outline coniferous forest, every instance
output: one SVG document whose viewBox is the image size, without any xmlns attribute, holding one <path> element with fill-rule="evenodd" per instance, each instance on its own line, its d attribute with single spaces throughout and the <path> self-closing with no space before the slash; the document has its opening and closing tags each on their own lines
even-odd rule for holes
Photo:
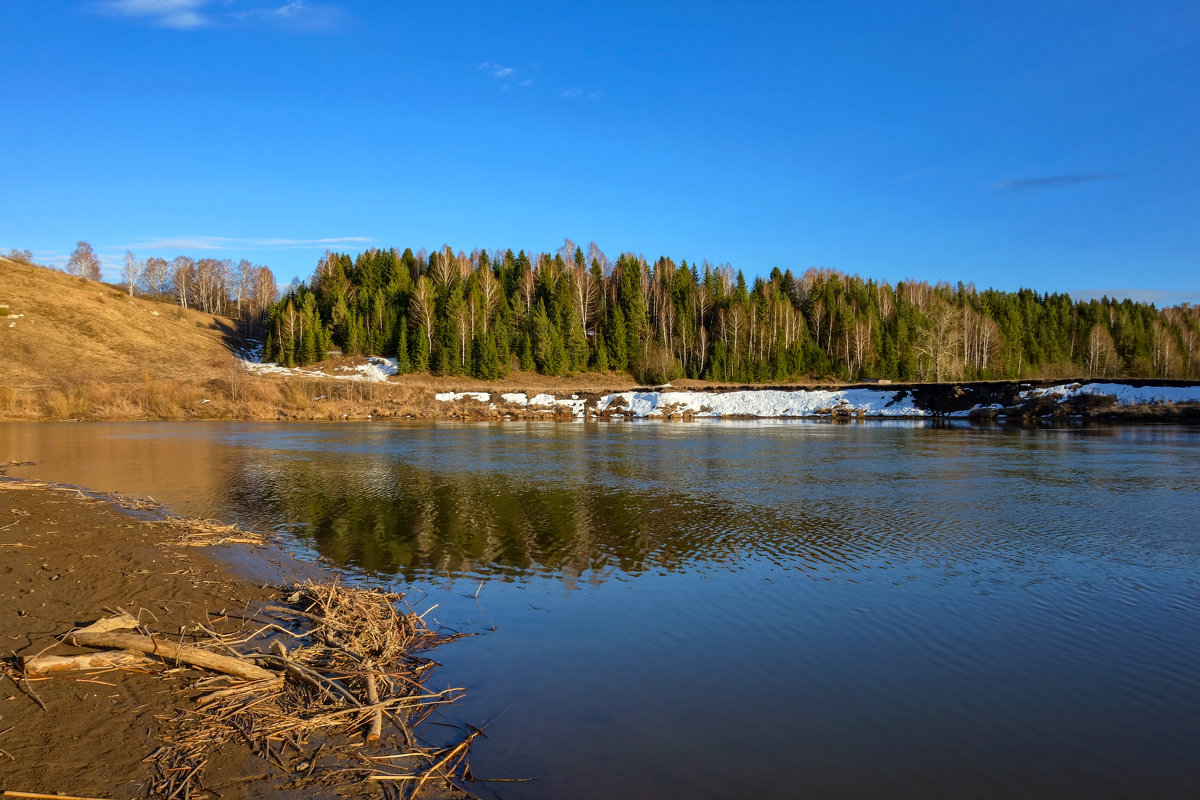
<svg viewBox="0 0 1200 800">
<path fill-rule="evenodd" d="M 893 285 L 825 269 L 810 269 L 798 275 L 777 268 L 751 282 L 729 267 L 623 254 L 612 262 L 593 243 L 586 252 L 566 239 L 558 253 L 420 251 L 372 248 L 356 256 L 327 252 L 308 283 L 295 283 L 268 313 L 264 359 L 291 366 L 320 361 L 334 348 L 345 354 L 396 357 L 400 371 L 499 379 L 516 368 L 560 376 L 586 371 L 629 370 L 640 382 L 659 383 L 685 376 L 724 382 L 761 382 L 809 379 L 930 381 L 1051 377 L 1195 378 L 1200 350 L 1200 309 L 1187 305 L 1162 309 L 1128 300 L 1073 301 L 1068 295 L 1021 291 L 976 290 L 975 286 L 903 281 Z"/>
</svg>

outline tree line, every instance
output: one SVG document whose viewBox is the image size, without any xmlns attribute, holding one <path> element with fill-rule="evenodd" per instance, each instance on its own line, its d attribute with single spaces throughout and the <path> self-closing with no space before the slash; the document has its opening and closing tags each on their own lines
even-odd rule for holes
<svg viewBox="0 0 1200 800">
<path fill-rule="evenodd" d="M 1113 299 L 1074 301 L 1067 294 L 975 289 L 974 285 L 903 281 L 893 285 L 827 269 L 809 269 L 799 275 L 776 268 L 751 282 L 728 266 L 622 254 L 612 262 L 593 242 L 586 252 L 568 239 L 557 253 L 433 251 L 370 249 L 356 256 L 327 251 L 308 282 L 294 284 L 268 312 L 264 359 L 297 366 L 324 359 L 331 351 L 396 357 L 401 372 L 420 371 L 494 379 L 519 368 L 559 376 L 585 371 L 630 371 L 639 381 L 659 383 L 684 376 L 726 382 L 784 381 L 812 377 L 846 379 L 885 378 L 905 381 L 1080 376 L 1195 378 L 1200 358 L 1200 312 L 1189 304 L 1158 310 L 1153 305 Z"/>
<path fill-rule="evenodd" d="M 269 267 L 254 264 L 244 259 L 237 262 L 228 259 L 194 258 L 182 255 L 170 260 L 159 257 L 139 259 L 127 249 L 122 264 L 120 283 L 131 297 L 141 294 L 160 300 L 173 301 L 183 308 L 192 308 L 206 313 L 227 316 L 242 321 L 248 328 L 263 318 L 278 299 L 279 292 L 274 275 Z M 87 241 L 80 241 L 66 263 L 65 272 L 90 280 L 101 281 L 101 263 L 92 246 Z M 28 250 L 13 250 L 9 257 L 13 260 L 33 264 L 32 255 Z"/>
</svg>

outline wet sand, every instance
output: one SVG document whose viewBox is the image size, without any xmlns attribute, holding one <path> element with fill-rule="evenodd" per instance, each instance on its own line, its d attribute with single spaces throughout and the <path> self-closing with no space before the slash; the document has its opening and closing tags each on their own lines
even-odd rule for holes
<svg viewBox="0 0 1200 800">
<path fill-rule="evenodd" d="M 250 577 L 255 560 L 245 559 L 237 574 L 207 549 L 179 545 L 183 523 L 138 519 L 116 509 L 110 503 L 74 492 L 0 480 L 0 650 L 8 674 L 0 680 L 0 790 L 119 798 L 143 796 L 149 766 L 142 761 L 157 747 L 156 730 L 188 696 L 189 675 L 180 669 L 175 677 L 114 670 L 99 674 L 69 673 L 17 683 L 13 671 L 17 658 L 42 653 L 67 655 L 81 651 L 57 642 L 56 636 L 120 607 L 164 632 L 219 616 L 224 612 L 242 614 L 272 595 Z M 227 797 L 259 795 L 247 782 L 245 753 L 222 753 L 226 766 L 212 770 L 212 787 Z"/>
</svg>

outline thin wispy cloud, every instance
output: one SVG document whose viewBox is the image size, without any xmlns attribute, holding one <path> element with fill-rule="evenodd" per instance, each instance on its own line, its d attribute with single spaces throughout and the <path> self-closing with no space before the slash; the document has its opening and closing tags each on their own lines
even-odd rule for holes
<svg viewBox="0 0 1200 800">
<path fill-rule="evenodd" d="M 578 88 L 570 88 L 559 92 L 559 96 L 565 99 L 573 100 L 583 97 L 589 102 L 597 100 L 603 96 L 602 91 L 598 90 L 587 92 Z"/>
<path fill-rule="evenodd" d="M 900 180 L 904 182 L 907 182 L 929 173 L 933 171 L 932 168 L 925 168 L 911 171 L 902 176 Z"/>
<path fill-rule="evenodd" d="M 994 186 L 997 190 L 1005 192 L 1021 192 L 1070 187 L 1092 182 L 1111 180 L 1125 176 L 1121 174 L 1064 174 L 1001 181 Z"/>
<path fill-rule="evenodd" d="M 535 82 L 532 78 L 528 77 L 528 70 L 492 62 L 485 61 L 477 64 L 477 70 L 496 82 L 504 92 L 512 92 L 514 86 L 526 90 L 533 86 Z"/>
<path fill-rule="evenodd" d="M 284 238 L 242 238 L 211 236 L 187 236 L 168 238 L 153 238 L 146 241 L 117 246 L 119 250 L 157 249 L 202 250 L 300 249 L 322 249 L 333 246 L 344 245 L 364 245 L 375 241 L 375 237 L 352 236 L 306 239 Z"/>
<path fill-rule="evenodd" d="M 185 30 L 194 30 L 206 28 L 270 28 L 295 33 L 319 33 L 340 29 L 353 20 L 352 14 L 340 6 L 328 4 L 310 4 L 302 0 L 281 3 L 243 2 L 239 0 L 101 0 L 86 7 L 105 16 L 123 18 L 157 27 Z"/>
<path fill-rule="evenodd" d="M 338 30 L 343 28 L 353 20 L 352 15 L 340 6 L 319 4 L 311 6 L 302 0 L 295 0 L 277 7 L 257 8 L 233 13 L 232 18 L 240 23 L 246 24 L 263 25 L 294 33 L 318 33 Z"/>
<path fill-rule="evenodd" d="M 482 62 L 478 65 L 478 69 L 484 72 L 490 77 L 497 80 L 503 80 L 512 78 L 517 74 L 517 70 L 511 67 L 487 62 Z"/>
<path fill-rule="evenodd" d="M 92 5 L 94 11 L 111 16 L 134 19 L 159 27 L 187 30 L 204 27 L 210 24 L 209 19 L 201 13 L 208 0 L 106 0 Z"/>
</svg>

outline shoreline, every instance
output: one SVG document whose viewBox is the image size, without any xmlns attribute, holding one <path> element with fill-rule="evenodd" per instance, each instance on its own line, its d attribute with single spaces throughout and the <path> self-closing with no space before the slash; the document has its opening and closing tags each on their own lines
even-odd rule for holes
<svg viewBox="0 0 1200 800">
<path fill-rule="evenodd" d="M 73 384 L 64 388 L 9 389 L 9 398 L 0 404 L 0 422 L 87 421 L 224 421 L 491 420 L 619 421 L 634 419 L 681 421 L 703 418 L 738 419 L 958 419 L 1024 421 L 1073 418 L 1115 422 L 1200 422 L 1200 381 L 1109 379 L 895 383 L 750 385 L 710 384 L 693 381 L 655 387 L 616 384 L 603 388 L 592 380 L 526 383 L 516 379 L 495 383 L 445 377 L 418 380 L 405 377 L 366 381 L 348 379 L 245 376 L 240 386 L 216 381 L 189 383 L 149 381 L 128 386 Z"/>
<path fill-rule="evenodd" d="M 62 485 L 5 476 L 8 467 L 0 466 L 0 548 L 5 582 L 0 590 L 0 639 L 4 652 L 0 673 L 0 791 L 102 798 L 161 796 L 162 753 L 172 750 L 180 733 L 206 735 L 207 722 L 196 704 L 199 693 L 211 692 L 220 673 L 197 670 L 156 654 L 147 665 L 48 673 L 28 671 L 33 656 L 92 656 L 106 651 L 82 650 L 59 639 L 70 630 L 118 614 L 135 617 L 156 648 L 209 640 L 197 631 L 217 632 L 213 645 L 258 627 L 253 642 L 265 646 L 274 634 L 261 627 L 294 588 L 332 592 L 338 584 L 321 565 L 296 560 L 270 539 L 230 525 L 172 516 L 155 503 Z M 270 744 L 234 736 L 205 754 L 199 794 L 193 784 L 191 796 L 276 798 L 374 795 L 367 781 L 326 783 L 322 775 L 345 771 L 346 735 L 313 733 L 315 752 L 300 735 L 305 752 L 270 754 Z M 326 789 L 304 789 L 296 772 L 277 770 L 281 759 L 316 767 L 319 753 L 322 761 L 316 777 Z M 302 658 L 305 638 L 283 638 L 295 658 Z M 388 597 L 368 590 L 336 589 L 381 602 Z M 442 635 L 429 633 L 431 647 Z"/>
<path fill-rule="evenodd" d="M 162 629 L 173 630 L 229 612 L 245 616 L 271 595 L 263 585 L 235 572 L 201 549 L 180 544 L 181 537 L 204 529 L 200 521 L 139 519 L 115 508 L 119 501 L 73 488 L 16 479 L 0 480 L 0 549 L 5 555 L 5 589 L 0 591 L 0 640 L 7 655 L 18 658 L 40 654 L 66 654 L 74 650 L 55 638 L 76 626 L 102 617 L 119 606 Z M 0 707 L 0 746 L 10 757 L 0 756 L 0 784 L 5 790 L 110 797 L 142 796 L 150 773 L 144 761 L 156 748 L 155 734 L 164 718 L 174 713 L 177 694 L 187 690 L 185 677 L 163 679 L 132 671 L 112 670 L 99 673 L 68 673 L 51 678 L 33 678 L 19 686 L 13 675 L 14 661 L 6 661 Z M 245 749 L 224 755 L 221 772 L 234 772 L 250 758 Z"/>
</svg>

